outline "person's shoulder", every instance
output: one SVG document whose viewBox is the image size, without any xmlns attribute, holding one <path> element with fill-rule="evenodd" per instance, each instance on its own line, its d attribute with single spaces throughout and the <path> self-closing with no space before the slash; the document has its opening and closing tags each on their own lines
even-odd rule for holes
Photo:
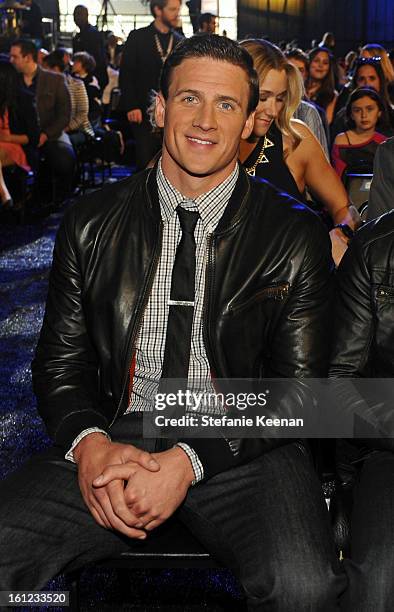
<svg viewBox="0 0 394 612">
<path fill-rule="evenodd" d="M 46 83 L 52 83 L 54 84 L 65 83 L 65 78 L 63 74 L 53 72 L 40 67 L 39 69 L 38 76 L 40 80 L 45 82 Z"/>
<path fill-rule="evenodd" d="M 389 138 L 380 144 L 378 148 L 380 155 L 391 157 L 394 156 L 394 136 L 390 138 Z"/>
<path fill-rule="evenodd" d="M 154 32 L 154 27 L 153 22 L 147 26 L 144 27 L 131 30 L 128 36 L 127 41 L 127 42 L 132 41 L 142 41 L 146 40 L 147 36 L 152 36 L 153 38 Z"/>
<path fill-rule="evenodd" d="M 174 35 L 175 41 L 177 43 L 181 41 L 182 40 L 184 40 L 185 36 L 179 32 L 175 30 L 172 30 L 172 34 Z"/>
<path fill-rule="evenodd" d="M 310 136 L 312 133 L 310 129 L 306 124 L 305 122 L 299 119 L 292 118 L 290 122 L 294 130 L 303 138 Z"/>
<path fill-rule="evenodd" d="M 342 132 L 336 135 L 333 145 L 341 145 L 348 144 L 348 140 L 347 140 L 345 132 Z"/>
<path fill-rule="evenodd" d="M 81 79 L 81 78 L 74 76 L 70 74 L 65 75 L 65 76 L 67 84 L 70 88 L 76 91 L 78 90 L 85 91 L 85 87 L 84 83 Z"/>
<path fill-rule="evenodd" d="M 257 178 L 250 179 L 251 187 L 250 196 L 252 200 L 255 214 L 265 217 L 272 217 L 276 219 L 275 224 L 281 232 L 283 229 L 282 222 L 301 224 L 305 223 L 314 226 L 316 223 L 322 225 L 318 215 L 311 210 L 308 206 L 287 193 L 282 191 L 265 179 Z"/>
<path fill-rule="evenodd" d="M 306 100 L 301 100 L 300 103 L 299 107 L 302 115 L 309 118 L 312 117 L 320 121 L 320 116 L 318 111 L 315 105 L 310 102 Z"/>
<path fill-rule="evenodd" d="M 144 194 L 149 171 L 143 171 L 115 183 L 105 186 L 99 190 L 83 196 L 79 197 L 66 212 L 64 216 L 64 225 L 76 228 L 76 234 L 80 234 L 85 227 L 89 231 L 95 232 L 101 224 L 115 218 L 117 215 L 121 215 L 125 209 L 131 209 L 137 204 L 142 202 L 143 192 Z"/>
<path fill-rule="evenodd" d="M 382 241 L 387 241 L 389 245 L 393 245 L 394 231 L 394 208 L 388 212 L 372 220 L 365 224 L 357 231 L 355 239 L 361 248 L 365 248 L 369 249 L 373 248 L 382 249 Z"/>
</svg>

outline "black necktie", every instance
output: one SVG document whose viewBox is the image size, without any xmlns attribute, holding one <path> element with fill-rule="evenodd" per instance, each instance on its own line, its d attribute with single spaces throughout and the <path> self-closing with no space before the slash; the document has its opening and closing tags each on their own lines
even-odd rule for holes
<svg viewBox="0 0 394 612">
<path fill-rule="evenodd" d="M 194 232 L 199 216 L 198 212 L 190 211 L 178 206 L 177 211 L 182 231 L 182 235 L 176 253 L 171 282 L 171 289 L 164 358 L 162 372 L 162 379 L 187 379 L 189 366 L 190 356 L 195 294 L 196 247 Z"/>
</svg>

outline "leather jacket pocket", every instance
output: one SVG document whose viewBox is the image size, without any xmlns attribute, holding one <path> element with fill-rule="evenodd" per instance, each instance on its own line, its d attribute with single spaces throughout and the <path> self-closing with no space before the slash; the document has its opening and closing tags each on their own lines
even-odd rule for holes
<svg viewBox="0 0 394 612">
<path fill-rule="evenodd" d="M 380 284 L 374 286 L 373 291 L 374 323 L 374 343 L 376 354 L 375 353 L 374 365 L 380 373 L 387 372 L 392 372 L 392 368 L 394 363 L 394 330 L 393 326 L 394 314 L 394 286 Z"/>
<path fill-rule="evenodd" d="M 232 315 L 236 315 L 260 302 L 267 300 L 271 300 L 282 301 L 286 299 L 288 295 L 290 287 L 290 282 L 279 282 L 274 284 L 264 287 L 242 302 L 238 303 L 234 300 L 228 305 L 227 314 Z"/>
<path fill-rule="evenodd" d="M 378 308 L 387 304 L 394 304 L 394 287 L 386 285 L 377 285 L 374 291 L 376 304 Z"/>
</svg>

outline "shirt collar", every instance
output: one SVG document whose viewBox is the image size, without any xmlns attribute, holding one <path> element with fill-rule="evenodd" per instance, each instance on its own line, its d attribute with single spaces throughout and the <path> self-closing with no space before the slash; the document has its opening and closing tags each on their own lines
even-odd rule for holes
<svg viewBox="0 0 394 612">
<path fill-rule="evenodd" d="M 157 174 L 157 178 L 158 192 L 162 219 L 164 223 L 168 223 L 179 205 L 189 210 L 198 210 L 204 227 L 208 231 L 212 232 L 216 227 L 225 210 L 236 184 L 239 173 L 238 163 L 232 172 L 224 181 L 214 188 L 193 200 L 182 195 L 170 182 L 163 172 L 160 159 L 158 163 Z"/>
</svg>

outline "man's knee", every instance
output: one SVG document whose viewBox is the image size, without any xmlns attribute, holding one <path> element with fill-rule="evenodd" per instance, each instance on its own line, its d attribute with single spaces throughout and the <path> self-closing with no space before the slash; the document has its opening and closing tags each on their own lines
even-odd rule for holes
<svg viewBox="0 0 394 612">
<path fill-rule="evenodd" d="M 254 571 L 241 579 L 247 598 L 250 610 L 279 610 L 283 612 L 311 610 L 323 612 L 337 609 L 338 600 L 346 585 L 345 575 L 341 573 L 336 574 L 328 564 L 325 571 L 318 569 L 306 560 L 305 563 L 294 562 L 290 557 L 287 562 L 283 562 L 280 566 L 275 562 L 268 567 L 256 567 Z"/>
</svg>

